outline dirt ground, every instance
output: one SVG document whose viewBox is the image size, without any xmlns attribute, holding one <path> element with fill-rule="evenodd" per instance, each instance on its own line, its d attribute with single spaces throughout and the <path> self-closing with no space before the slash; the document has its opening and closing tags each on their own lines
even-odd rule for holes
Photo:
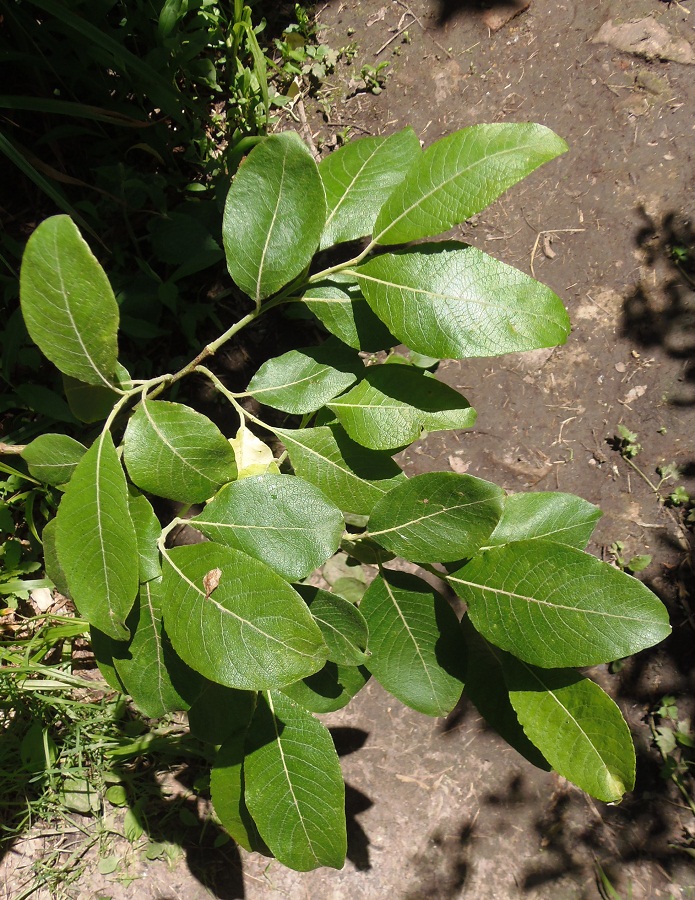
<svg viewBox="0 0 695 900">
<path fill-rule="evenodd" d="M 497 121 L 536 121 L 565 137 L 571 152 L 540 170 L 454 234 L 547 283 L 566 301 L 574 329 L 564 347 L 496 359 L 444 363 L 439 377 L 463 390 L 480 415 L 472 433 L 432 435 L 410 451 L 405 464 L 409 474 L 442 469 L 479 475 L 512 490 L 562 490 L 576 493 L 605 510 L 590 551 L 610 560 L 609 544 L 624 541 L 626 555 L 652 553 L 653 561 L 641 576 L 668 604 L 675 632 L 663 646 L 630 659 L 616 675 L 601 666 L 590 672 L 619 702 L 632 728 L 638 751 L 638 787 L 617 807 L 592 801 L 558 777 L 535 769 L 486 728 L 473 708 L 464 702 L 446 721 L 429 719 L 403 707 L 372 681 L 348 709 L 324 718 L 334 730 L 348 787 L 349 859 L 343 870 L 298 874 L 227 847 L 196 861 L 192 852 L 176 864 L 132 862 L 127 885 L 119 873 L 90 877 L 81 896 L 175 900 L 287 897 L 327 900 L 390 898 L 425 900 L 598 897 L 599 864 L 621 898 L 695 897 L 695 864 L 684 848 L 695 837 L 695 820 L 672 784 L 662 782 L 646 715 L 665 694 L 675 694 L 688 715 L 695 685 L 693 620 L 689 621 L 688 562 L 681 535 L 646 483 L 608 444 L 620 422 L 637 433 L 643 449 L 635 461 L 651 479 L 660 463 L 674 462 L 686 472 L 679 483 L 695 494 L 695 293 L 692 277 L 675 266 L 669 248 L 693 244 L 695 221 L 695 3 L 646 0 L 535 0 L 496 31 L 510 4 L 436 0 L 369 2 L 332 0 L 320 6 L 321 40 L 335 48 L 356 40 L 359 51 L 354 63 L 329 78 L 331 115 L 308 103 L 309 124 L 318 147 L 351 125 L 353 134 L 390 133 L 410 123 L 426 144 L 469 124 Z M 379 94 L 353 92 L 361 64 L 389 61 L 386 88 Z M 621 50 L 620 30 L 602 30 L 609 43 L 594 40 L 602 27 L 649 17 L 652 41 L 635 37 Z"/>
</svg>

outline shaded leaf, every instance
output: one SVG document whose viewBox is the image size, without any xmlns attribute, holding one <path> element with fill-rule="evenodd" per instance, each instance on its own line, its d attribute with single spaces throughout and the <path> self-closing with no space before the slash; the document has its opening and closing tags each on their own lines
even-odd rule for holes
<svg viewBox="0 0 695 900">
<path fill-rule="evenodd" d="M 543 540 L 528 540 L 489 549 L 448 577 L 457 594 L 466 602 L 472 624 L 489 641 L 525 661 L 541 667 L 588 666 L 625 657 L 657 643 L 670 633 L 667 611 L 657 597 L 636 579 L 575 548 Z"/>
<path fill-rule="evenodd" d="M 296 703 L 311 712 L 322 714 L 339 710 L 345 707 L 350 701 L 365 685 L 371 676 L 368 670 L 363 666 L 340 665 L 329 661 L 320 671 L 292 685 L 282 688 L 282 692 Z"/>
<path fill-rule="evenodd" d="M 244 764 L 244 745 L 248 726 L 248 722 L 245 727 L 227 738 L 217 752 L 210 774 L 210 788 L 212 803 L 223 827 L 239 845 L 248 851 L 263 851 L 264 847 L 255 824 L 248 810 L 244 799 L 245 789 Z"/>
<path fill-rule="evenodd" d="M 476 413 L 462 395 L 445 384 L 413 367 L 374 366 L 367 369 L 362 380 L 351 390 L 327 404 L 351 438 L 366 447 L 376 450 L 393 449 L 407 445 L 418 439 L 423 431 L 451 430 L 470 427 L 475 423 Z"/>
<path fill-rule="evenodd" d="M 79 462 L 63 497 L 57 514 L 56 547 L 59 561 L 67 580 L 70 593 L 80 612 L 90 623 L 116 640 L 125 640 L 130 636 L 125 621 L 138 593 L 138 556 L 135 531 L 128 509 L 128 494 L 125 477 L 110 434 L 107 430 L 100 435 Z"/>
<path fill-rule="evenodd" d="M 63 374 L 63 385 L 69 407 L 73 415 L 82 422 L 89 424 L 105 420 L 121 395 L 115 389 L 102 385 L 88 384 Z M 125 390 L 131 387 L 130 374 L 121 364 L 117 363 L 115 373 L 118 386 Z"/>
<path fill-rule="evenodd" d="M 371 352 L 390 348 L 399 343 L 372 310 L 363 295 L 354 277 L 339 273 L 315 283 L 305 291 L 301 298 L 310 311 L 319 319 L 328 331 L 352 348 Z"/>
<path fill-rule="evenodd" d="M 275 429 L 275 433 L 284 443 L 296 474 L 316 486 L 328 496 L 345 512 L 368 515 L 375 503 L 387 492 L 406 477 L 388 453 L 369 451 L 350 439 L 340 426 L 333 425 L 297 430 Z"/>
<path fill-rule="evenodd" d="M 602 513 L 600 509 L 587 501 L 571 494 L 547 492 L 510 494 L 505 500 L 501 519 L 489 539 L 490 546 L 496 546 L 519 540 L 545 539 L 582 549 L 586 547 L 595 526 Z"/>
<path fill-rule="evenodd" d="M 351 141 L 324 158 L 318 166 L 326 193 L 327 216 L 321 240 L 321 248 L 370 235 L 380 209 L 421 153 L 420 143 L 413 129 L 408 127 L 388 137 L 370 136 Z"/>
<path fill-rule="evenodd" d="M 63 596 L 70 597 L 67 579 L 58 558 L 56 547 L 56 536 L 57 520 L 54 518 L 45 524 L 41 537 L 43 543 L 44 561 L 44 566 L 47 577 L 52 581 L 56 588 Z"/>
<path fill-rule="evenodd" d="M 219 487 L 235 478 L 237 470 L 233 451 L 229 443 L 214 423 L 203 415 L 185 405 L 163 401 L 143 400 L 128 423 L 124 440 L 124 459 L 131 479 L 142 490 L 170 499 L 190 503 L 203 502 L 212 496 Z"/>
<path fill-rule="evenodd" d="M 414 162 L 398 190 L 393 192 L 380 211 L 373 230 L 374 240 L 381 244 L 397 244 L 437 235 L 464 221 L 485 208 L 506 190 L 544 163 L 568 150 L 566 143 L 546 127 L 537 124 L 517 123 L 479 124 L 462 129 L 435 142 Z"/>
<path fill-rule="evenodd" d="M 22 455 L 28 466 L 30 472 L 34 477 L 47 484 L 54 485 L 64 485 L 69 481 L 78 463 L 86 451 L 85 446 L 67 435 L 57 434 L 44 434 L 39 436 L 23 448 Z"/>
<path fill-rule="evenodd" d="M 323 564 L 338 548 L 344 527 L 343 515 L 318 488 L 298 477 L 290 475 L 263 475 L 237 481 L 225 486 L 191 523 L 210 539 L 242 551 L 261 560 L 289 581 L 306 577 L 317 567 Z"/>
<path fill-rule="evenodd" d="M 267 138 L 254 147 L 239 168 L 226 199 L 223 224 L 223 239 L 228 269 L 236 284 L 258 304 L 288 283 L 305 269 L 317 249 L 325 220 L 325 194 L 316 164 L 310 152 L 295 132 L 288 131 Z"/>
<path fill-rule="evenodd" d="M 422 562 L 447 562 L 459 560 L 472 555 L 488 540 L 500 517 L 503 506 L 504 492 L 498 486 L 473 476 L 442 472 L 417 475 L 393 489 L 375 505 L 369 520 L 369 536 L 389 550 L 410 560 Z"/>
<path fill-rule="evenodd" d="M 161 576 L 161 568 L 157 543 L 161 533 L 161 526 L 149 501 L 143 496 L 131 489 L 128 499 L 129 512 L 135 528 L 139 560 L 139 579 L 141 583 L 146 582 Z"/>
<path fill-rule="evenodd" d="M 188 717 L 191 733 L 200 740 L 218 745 L 227 740 L 231 735 L 245 732 L 251 719 L 256 703 L 256 693 L 251 691 L 240 691 L 212 682 L 207 682 L 201 693 L 188 710 Z"/>
<path fill-rule="evenodd" d="M 109 387 L 113 385 L 118 353 L 117 336 L 119 317 L 118 305 L 106 274 L 68 215 L 57 215 L 43 221 L 30 237 L 23 255 L 20 277 L 20 296 L 22 312 L 30 336 L 44 354 L 62 372 L 85 383 Z"/>
<path fill-rule="evenodd" d="M 329 731 L 308 713 L 278 691 L 261 696 L 247 736 L 244 767 L 246 804 L 266 844 L 281 863 L 298 871 L 307 871 L 323 866 L 342 868 L 346 852 L 346 829 L 344 807 L 344 787 L 338 758 Z"/>
<path fill-rule="evenodd" d="M 311 585 L 297 585 L 296 589 L 307 604 L 320 629 L 328 648 L 328 660 L 335 663 L 350 666 L 357 666 L 369 657 L 366 652 L 369 634 L 367 624 L 361 612 L 353 604 L 339 596 Z"/>
<path fill-rule="evenodd" d="M 383 570 L 381 576 L 374 580 L 362 598 L 360 609 L 368 624 L 371 656 L 365 665 L 381 685 L 407 706 L 431 716 L 445 716 L 454 708 L 462 693 L 465 673 L 465 646 L 455 614 L 444 598 L 422 579 L 407 573 Z"/>
<path fill-rule="evenodd" d="M 269 687 L 282 687 L 319 670 L 327 659 L 327 649 L 320 632 L 303 601 L 290 585 L 264 564 L 241 552 L 213 543 L 205 543 L 168 550 L 164 559 L 164 622 L 175 650 L 190 666 L 212 681 L 241 690 L 259 690 Z M 218 587 L 208 597 L 202 582 L 207 573 L 217 568 L 222 572 Z"/>
<path fill-rule="evenodd" d="M 527 735 L 539 748 L 554 770 L 597 799 L 607 802 L 619 801 L 625 792 L 633 789 L 635 780 L 635 752 L 629 729 L 616 704 L 598 685 L 574 671 L 566 669 L 552 670 L 535 668 L 504 653 L 502 664 L 510 700 Z"/>
<path fill-rule="evenodd" d="M 248 386 L 248 392 L 262 404 L 294 414 L 303 414 L 317 410 L 356 381 L 364 367 L 358 355 L 333 337 L 320 346 L 289 351 L 281 356 L 269 360 L 260 367 Z"/>
<path fill-rule="evenodd" d="M 377 256 L 354 270 L 366 299 L 376 314 L 398 339 L 417 352 L 442 359 L 496 356 L 501 354 L 554 346 L 565 342 L 570 329 L 569 318 L 559 298 L 548 288 L 518 270 L 496 260 L 477 249 L 454 241 L 448 241 Z"/>
</svg>

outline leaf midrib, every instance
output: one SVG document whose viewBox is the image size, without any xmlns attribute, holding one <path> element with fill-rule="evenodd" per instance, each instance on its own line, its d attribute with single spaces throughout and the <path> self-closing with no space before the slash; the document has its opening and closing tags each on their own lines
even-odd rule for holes
<svg viewBox="0 0 695 900">
<path fill-rule="evenodd" d="M 489 503 L 492 498 L 487 497 L 482 499 L 449 507 L 445 507 L 414 519 L 409 520 L 401 524 L 388 528 L 376 531 L 369 531 L 368 534 L 371 537 L 384 534 L 404 528 L 407 528 L 431 518 L 475 506 L 487 503 Z"/>
</svg>

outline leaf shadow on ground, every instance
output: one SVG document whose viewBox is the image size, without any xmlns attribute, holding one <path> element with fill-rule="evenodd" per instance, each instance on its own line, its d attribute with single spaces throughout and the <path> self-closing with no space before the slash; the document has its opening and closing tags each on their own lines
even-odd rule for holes
<svg viewBox="0 0 695 900">
<path fill-rule="evenodd" d="M 504 6 L 509 6 L 509 0 L 437 0 L 437 26 L 442 27 L 460 15 L 470 12 L 478 12 L 493 9 Z"/>
<path fill-rule="evenodd" d="M 683 385 L 681 392 L 668 398 L 672 405 L 686 407 L 695 405 L 695 225 L 686 217 L 673 211 L 651 215 L 642 206 L 637 211 L 642 221 L 634 239 L 649 277 L 643 276 L 624 300 L 622 315 L 622 335 L 644 349 L 660 349 L 670 358 L 681 361 L 683 369 L 680 380 Z"/>
</svg>

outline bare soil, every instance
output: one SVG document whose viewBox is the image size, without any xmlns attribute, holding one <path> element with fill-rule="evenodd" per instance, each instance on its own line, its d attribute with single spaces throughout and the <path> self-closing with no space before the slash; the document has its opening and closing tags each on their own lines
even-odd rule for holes
<svg viewBox="0 0 695 900">
<path fill-rule="evenodd" d="M 498 121 L 534 121 L 546 124 L 568 141 L 570 152 L 540 170 L 453 234 L 541 279 L 564 298 L 574 326 L 568 343 L 556 350 L 442 364 L 439 376 L 463 391 L 480 414 L 472 433 L 432 435 L 409 452 L 404 463 L 410 474 L 447 468 L 497 481 L 508 490 L 561 490 L 577 493 L 605 510 L 590 551 L 610 560 L 609 544 L 624 541 L 626 556 L 647 552 L 654 560 L 640 577 L 668 603 L 674 635 L 660 647 L 629 659 L 616 675 L 601 666 L 589 672 L 617 699 L 633 731 L 638 753 L 638 786 L 619 807 L 593 802 L 559 777 L 537 770 L 505 745 L 465 702 L 444 722 L 407 710 L 372 681 L 348 709 L 324 718 L 334 731 L 348 787 L 349 859 L 343 870 L 298 874 L 233 849 L 191 852 L 174 865 L 134 860 L 126 871 L 85 879 L 80 897 L 198 900 L 203 897 L 238 898 L 453 900 L 457 898 L 597 898 L 598 862 L 621 898 L 695 897 L 695 870 L 691 854 L 695 820 L 672 783 L 662 781 L 646 715 L 665 694 L 676 694 L 684 716 L 691 712 L 695 676 L 690 562 L 687 538 L 644 480 L 609 444 L 620 422 L 638 433 L 643 449 L 635 461 L 652 480 L 658 464 L 674 462 L 685 472 L 680 484 L 695 494 L 695 297 L 693 273 L 677 268 L 670 251 L 695 240 L 695 67 L 686 60 L 695 43 L 695 3 L 646 0 L 535 0 L 519 3 L 415 0 L 378 3 L 331 0 L 319 9 L 324 42 L 336 48 L 357 40 L 356 61 L 330 78 L 330 114 L 307 103 L 309 127 L 319 148 L 350 125 L 353 133 L 389 133 L 410 124 L 426 144 L 469 124 Z M 361 64 L 389 60 L 387 87 L 378 95 L 355 91 Z M 622 49 L 619 24 L 647 17 L 650 32 Z M 610 44 L 593 40 L 609 19 Z M 520 13 L 507 21 L 511 6 Z"/>
</svg>

